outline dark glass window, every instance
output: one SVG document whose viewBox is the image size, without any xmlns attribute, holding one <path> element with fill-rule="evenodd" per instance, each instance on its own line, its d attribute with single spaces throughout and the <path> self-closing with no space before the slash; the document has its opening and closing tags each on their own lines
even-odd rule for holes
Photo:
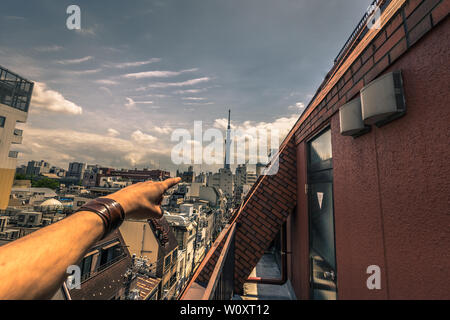
<svg viewBox="0 0 450 320">
<path fill-rule="evenodd" d="M 308 169 L 308 192 L 310 251 L 310 276 L 311 299 L 336 299 L 337 295 L 337 288 L 334 219 L 333 190 L 332 144 L 331 143 L 331 131 L 328 129 L 309 142 L 308 147 L 309 154 Z"/>
<path fill-rule="evenodd" d="M 81 263 L 80 267 L 81 271 L 81 275 L 82 281 L 87 279 L 90 275 L 92 263 L 93 255 L 91 255 L 89 256 L 84 258 Z"/>
<path fill-rule="evenodd" d="M 5 126 L 6 118 L 2 116 L 0 116 L 0 127 L 4 127 Z"/>
</svg>

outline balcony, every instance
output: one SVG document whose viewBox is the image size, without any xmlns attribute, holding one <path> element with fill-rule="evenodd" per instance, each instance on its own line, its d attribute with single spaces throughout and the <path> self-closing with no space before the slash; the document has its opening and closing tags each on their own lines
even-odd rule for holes
<svg viewBox="0 0 450 320">
<path fill-rule="evenodd" d="M 281 261 L 285 256 L 285 246 L 281 247 L 282 252 L 281 257 L 275 253 L 280 250 L 273 247 L 267 251 L 253 270 L 244 286 L 243 294 L 239 295 L 234 292 L 235 280 L 235 270 L 234 266 L 235 258 L 235 244 L 236 224 L 234 223 L 225 228 L 204 260 L 180 297 L 179 300 L 296 300 L 294 291 L 286 281 L 286 261 Z M 206 267 L 205 261 L 217 258 L 217 261 L 211 275 L 205 284 L 203 272 Z M 220 248 L 221 243 L 225 244 Z M 281 233 L 281 239 L 284 233 Z"/>
<path fill-rule="evenodd" d="M 10 159 L 11 158 L 17 159 L 18 157 L 19 152 L 17 151 L 10 151 L 8 155 Z"/>
<path fill-rule="evenodd" d="M 13 134 L 11 143 L 14 144 L 21 144 L 23 139 L 23 130 L 18 129 L 14 129 L 14 133 Z"/>
<path fill-rule="evenodd" d="M 28 112 L 30 102 L 33 88 L 34 84 L 27 80 L 12 72 L 7 69 L 0 66 L 0 103 L 25 112 Z"/>
</svg>

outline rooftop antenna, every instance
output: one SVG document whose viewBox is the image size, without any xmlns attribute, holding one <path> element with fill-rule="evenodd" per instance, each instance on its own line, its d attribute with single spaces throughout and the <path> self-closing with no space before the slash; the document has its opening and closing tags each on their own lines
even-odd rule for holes
<svg viewBox="0 0 450 320">
<path fill-rule="evenodd" d="M 226 136 L 225 145 L 226 143 L 225 158 L 224 168 L 226 169 L 230 169 L 230 164 L 231 148 L 230 150 L 231 144 L 231 111 L 229 108 L 228 123 Z"/>
</svg>

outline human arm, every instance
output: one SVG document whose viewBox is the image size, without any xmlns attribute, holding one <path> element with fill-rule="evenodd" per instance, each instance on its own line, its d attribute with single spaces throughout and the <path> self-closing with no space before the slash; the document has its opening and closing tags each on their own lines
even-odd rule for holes
<svg viewBox="0 0 450 320">
<path fill-rule="evenodd" d="M 102 219 L 95 213 L 88 211 L 80 211 L 56 223 L 41 229 L 8 244 L 0 247 L 0 299 L 50 299 L 68 276 L 66 272 L 68 266 L 77 264 L 91 247 L 103 236 L 105 230 Z M 123 207 L 126 218 L 140 219 L 157 218 L 162 216 L 160 205 L 163 195 L 166 190 L 179 182 L 179 177 L 161 182 L 145 182 L 132 185 L 106 197 L 115 200 Z"/>
</svg>

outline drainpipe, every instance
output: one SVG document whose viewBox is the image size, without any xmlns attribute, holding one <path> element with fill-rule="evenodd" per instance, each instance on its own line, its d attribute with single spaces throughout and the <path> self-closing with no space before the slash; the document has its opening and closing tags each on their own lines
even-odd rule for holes
<svg viewBox="0 0 450 320">
<path fill-rule="evenodd" d="M 270 278 L 252 277 L 248 277 L 245 282 L 250 283 L 262 284 L 279 285 L 284 285 L 287 281 L 287 242 L 286 227 L 286 223 L 284 223 L 281 230 L 281 278 L 277 279 Z"/>
</svg>

